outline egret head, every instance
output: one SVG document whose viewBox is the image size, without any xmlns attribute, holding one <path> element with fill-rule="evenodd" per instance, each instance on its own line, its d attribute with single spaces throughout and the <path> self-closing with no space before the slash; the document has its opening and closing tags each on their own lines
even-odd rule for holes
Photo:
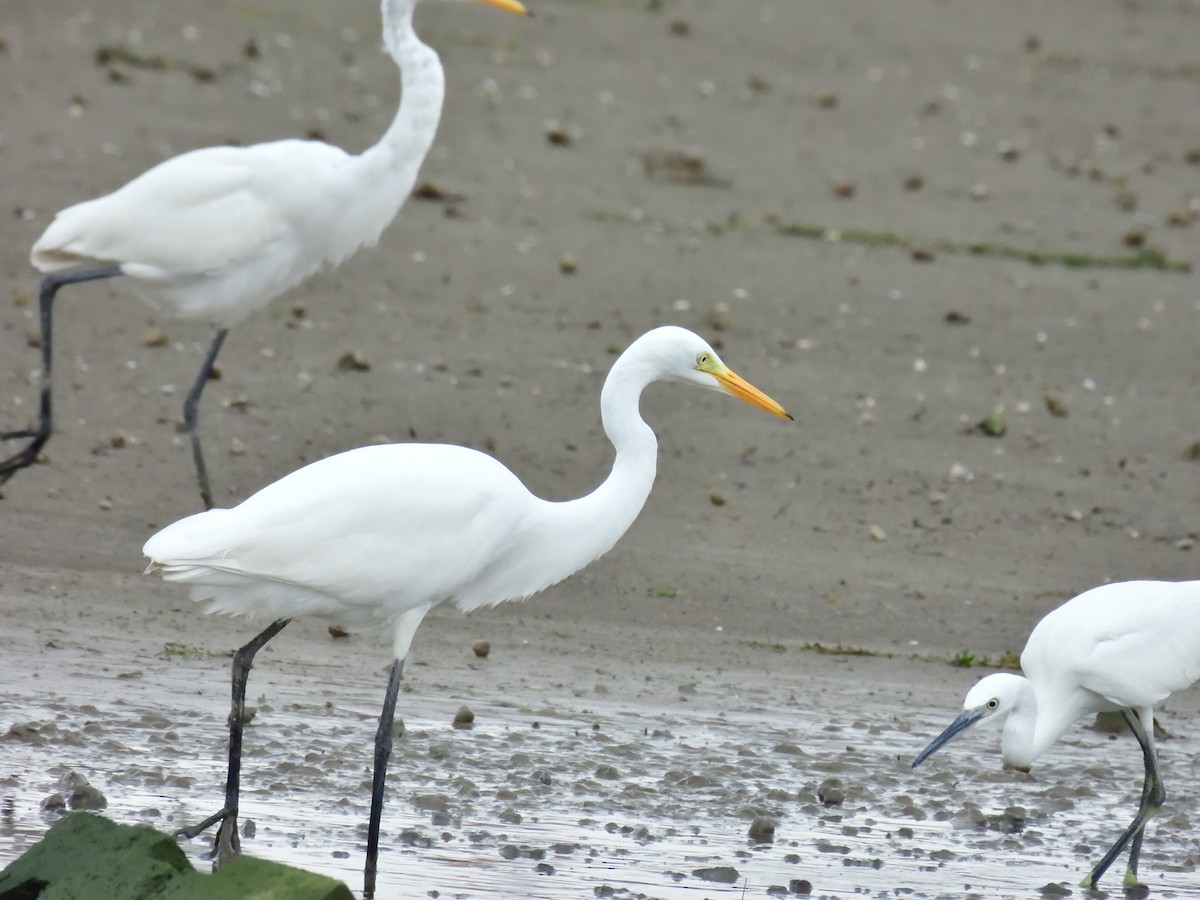
<svg viewBox="0 0 1200 900">
<path fill-rule="evenodd" d="M 663 326 L 645 334 L 631 345 L 630 350 L 639 345 L 648 350 L 658 371 L 656 377 L 666 380 L 677 381 L 730 394 L 782 418 L 793 419 L 782 406 L 727 367 L 709 344 L 689 330 L 676 326 Z"/>
<path fill-rule="evenodd" d="M 942 733 L 929 744 L 911 763 L 914 769 L 944 745 L 975 724 L 986 721 L 1001 721 L 1015 706 L 1026 682 L 1023 677 L 1008 673 L 997 673 L 984 678 L 971 688 L 964 701 L 963 710 Z"/>
</svg>

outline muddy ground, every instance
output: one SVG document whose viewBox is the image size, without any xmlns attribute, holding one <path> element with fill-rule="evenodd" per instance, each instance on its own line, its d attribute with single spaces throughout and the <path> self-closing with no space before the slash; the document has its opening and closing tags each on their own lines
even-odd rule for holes
<svg viewBox="0 0 1200 900">
<path fill-rule="evenodd" d="M 674 321 L 717 341 L 727 362 L 796 413 L 792 426 L 715 395 L 657 386 L 642 403 L 662 447 L 659 481 L 639 521 L 606 558 L 534 600 L 464 617 L 449 609 L 432 613 L 415 641 L 400 707 L 409 730 L 394 759 L 380 874 L 388 896 L 763 896 L 811 882 L 815 894 L 1035 896 L 1048 883 L 1073 886 L 1133 813 L 1141 771 L 1133 742 L 1077 727 L 1029 777 L 1000 771 L 996 734 L 972 735 L 913 773 L 906 763 L 950 718 L 984 665 L 1018 651 L 1037 618 L 1070 595 L 1110 579 L 1197 577 L 1200 293 L 1194 273 L 1200 188 L 1195 2 L 662 2 L 536 2 L 532 21 L 465 4 L 426 3 L 416 23 L 448 68 L 447 112 L 424 172 L 439 199 L 410 202 L 376 248 L 308 282 L 232 332 L 201 414 L 218 501 L 231 504 L 304 462 L 379 439 L 450 441 L 490 450 L 544 497 L 577 497 L 603 478 L 610 455 L 598 423 L 597 392 L 614 353 L 647 328 Z M 100 788 L 117 818 L 174 827 L 211 813 L 220 795 L 228 654 L 253 626 L 200 616 L 181 591 L 141 574 L 140 546 L 155 529 L 199 508 L 189 454 L 175 424 L 210 331 L 157 316 L 114 280 L 64 292 L 57 314 L 58 428 L 45 462 L 7 483 L 0 506 L 0 726 L 21 726 L 0 744 L 0 864 L 16 855 L 52 821 L 38 806 L 74 770 Z M 36 280 L 27 251 L 58 208 L 111 190 L 165 157 L 199 146 L 313 134 L 357 152 L 382 134 L 398 100 L 395 67 L 379 50 L 375 3 L 6 3 L 0 14 L 0 409 L 5 427 L 24 426 L 36 405 Z M 252 679 L 244 811 L 258 826 L 246 849 L 358 879 L 373 725 L 389 659 L 383 635 L 331 639 L 322 623 L 296 623 L 263 652 Z M 1162 758 L 1170 801 L 1147 842 L 1143 871 L 1158 896 L 1197 896 L 1195 693 L 1165 703 Z M 752 843 L 748 828 L 761 815 L 777 823 L 773 843 Z M 450 727 L 463 704 L 478 714 L 474 730 Z M 360 353 L 369 370 L 338 367 L 345 353 Z"/>
</svg>

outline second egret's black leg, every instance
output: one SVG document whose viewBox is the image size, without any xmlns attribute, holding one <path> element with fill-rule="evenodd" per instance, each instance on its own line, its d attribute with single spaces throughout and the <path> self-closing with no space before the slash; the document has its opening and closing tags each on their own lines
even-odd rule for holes
<svg viewBox="0 0 1200 900">
<path fill-rule="evenodd" d="M 1122 714 L 1138 741 L 1142 749 L 1145 768 L 1145 780 L 1138 812 L 1131 823 L 1082 883 L 1084 887 L 1094 888 L 1098 882 L 1127 844 L 1133 841 L 1125 882 L 1125 887 L 1133 887 L 1137 885 L 1136 873 L 1144 828 L 1151 817 L 1157 813 L 1166 800 L 1165 789 L 1159 776 L 1157 758 L 1152 734 L 1148 734 L 1137 712 L 1123 708 Z"/>
<path fill-rule="evenodd" d="M 399 691 L 404 659 L 396 659 L 391 670 L 375 741 L 373 780 L 366 855 L 364 870 L 364 900 L 373 900 L 376 886 L 378 847 L 387 768 L 393 744 L 394 711 Z"/>
<path fill-rule="evenodd" d="M 99 269 L 53 274 L 43 279 L 39 294 L 40 338 L 42 365 L 41 394 L 39 408 L 39 421 L 36 428 L 0 433 L 0 440 L 32 439 L 21 451 L 0 462 L 0 484 L 4 483 L 18 470 L 33 464 L 50 436 L 52 428 L 52 312 L 54 299 L 59 289 L 65 285 L 109 278 L 123 274 L 121 268 L 113 266 Z"/>
<path fill-rule="evenodd" d="M 217 865 L 222 864 L 240 853 L 240 841 L 237 831 L 237 819 L 239 803 L 241 758 L 245 711 L 245 695 L 249 673 L 256 653 L 289 623 L 291 619 L 278 619 L 235 653 L 232 665 L 232 703 L 228 722 L 230 731 L 228 769 L 224 808 L 195 826 L 178 830 L 175 836 L 194 838 L 217 822 L 221 822 L 214 844 Z"/>
<path fill-rule="evenodd" d="M 197 429 L 199 400 L 206 385 L 212 375 L 215 362 L 228 332 L 227 327 L 218 331 L 208 351 L 196 380 L 186 398 L 183 413 L 185 423 L 191 439 L 193 455 L 202 501 L 206 510 L 213 508 L 212 494 Z"/>
</svg>

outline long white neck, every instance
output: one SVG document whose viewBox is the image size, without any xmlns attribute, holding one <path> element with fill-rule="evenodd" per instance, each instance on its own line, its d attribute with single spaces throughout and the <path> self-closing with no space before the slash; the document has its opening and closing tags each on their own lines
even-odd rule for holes
<svg viewBox="0 0 1200 900">
<path fill-rule="evenodd" d="M 370 187 L 370 191 L 357 199 L 354 214 L 378 226 L 373 234 L 367 234 L 361 244 L 372 245 L 394 217 L 412 190 L 424 160 L 435 138 L 441 115 L 445 91 L 444 73 L 436 52 L 419 39 L 412 26 L 413 0 L 383 0 L 382 7 L 384 44 L 401 71 L 401 100 L 394 120 L 379 141 L 360 155 L 356 161 L 361 177 Z"/>
<path fill-rule="evenodd" d="M 1075 719 L 1073 717 L 1040 715 L 1038 697 L 1033 686 L 1026 678 L 1019 677 L 1020 684 L 1016 702 L 1005 723 L 1002 741 L 1002 753 L 1005 764 L 1026 771 L 1063 733 Z"/>
<path fill-rule="evenodd" d="M 561 574 L 555 580 L 565 577 L 608 551 L 630 527 L 640 512 L 652 488 L 656 473 L 657 443 L 654 433 L 639 413 L 639 399 L 642 391 L 657 375 L 648 362 L 627 354 L 614 364 L 605 382 L 601 396 L 602 427 L 617 452 L 612 469 L 606 480 L 591 493 L 576 500 L 551 504 L 545 524 L 556 537 Z"/>
</svg>

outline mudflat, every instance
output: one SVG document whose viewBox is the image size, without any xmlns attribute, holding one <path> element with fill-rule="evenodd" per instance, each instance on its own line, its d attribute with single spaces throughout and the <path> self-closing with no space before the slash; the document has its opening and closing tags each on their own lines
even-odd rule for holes
<svg viewBox="0 0 1200 900">
<path fill-rule="evenodd" d="M 918 896 L 1025 896 L 1045 884 L 1074 884 L 1131 817 L 1142 775 L 1136 744 L 1079 727 L 1029 776 L 1001 771 L 995 734 L 972 734 L 913 773 L 907 763 L 951 718 L 974 679 L 1013 659 L 1039 617 L 1068 597 L 1107 580 L 1197 578 L 1200 293 L 1194 273 L 1200 182 L 1195 3 L 704 3 L 537 2 L 531 21 L 464 4 L 424 3 L 415 21 L 448 70 L 446 112 L 415 197 L 375 247 L 308 281 L 232 331 L 200 414 L 218 504 L 229 505 L 308 461 L 382 439 L 453 442 L 492 452 L 545 498 L 579 497 L 605 477 L 611 452 L 599 425 L 599 387 L 614 356 L 641 332 L 671 321 L 708 337 L 729 365 L 793 411 L 790 425 L 718 396 L 671 386 L 651 388 L 641 406 L 660 439 L 659 480 L 639 520 L 608 556 L 536 598 L 463 617 L 448 606 L 432 613 L 416 638 L 398 711 L 408 728 L 392 762 L 380 878 L 392 896 L 763 896 L 774 888 L 836 895 L 910 887 Z M 229 652 L 253 634 L 253 624 L 204 616 L 177 587 L 141 575 L 144 539 L 200 505 L 179 408 L 213 332 L 158 315 L 118 279 L 64 290 L 56 306 L 57 426 L 44 460 L 6 483 L 0 503 L 0 732 L 0 864 L 16 856 L 53 821 L 38 805 L 76 771 L 106 794 L 113 817 L 175 828 L 215 811 L 221 793 Z M 357 152 L 378 139 L 396 109 L 399 76 L 380 48 L 375 3 L 52 4 L 7 0 L 0 21 L 0 211 L 0 426 L 25 428 L 37 410 L 37 281 L 27 250 L 59 208 L 109 192 L 161 160 L 194 147 L 309 135 Z M 358 879 L 374 723 L 390 660 L 386 635 L 332 636 L 317 622 L 293 624 L 264 651 L 252 676 L 243 812 L 259 827 L 244 849 Z M 1173 896 L 1198 896 L 1190 815 L 1198 796 L 1193 692 L 1165 704 L 1162 762 L 1170 800 L 1148 835 L 1142 876 Z M 473 730 L 450 725 L 461 705 L 477 713 Z"/>
</svg>

